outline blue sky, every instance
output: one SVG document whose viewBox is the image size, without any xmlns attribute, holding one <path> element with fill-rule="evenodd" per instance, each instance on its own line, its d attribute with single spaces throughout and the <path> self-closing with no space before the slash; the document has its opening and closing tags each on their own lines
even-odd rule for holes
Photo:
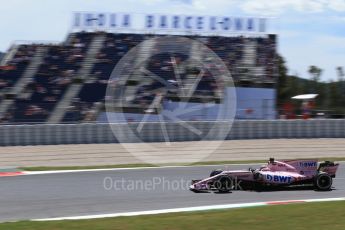
<svg viewBox="0 0 345 230">
<path fill-rule="evenodd" d="M 6 51 L 12 42 L 20 40 L 29 41 L 63 41 L 70 29 L 73 11 L 129 12 L 142 13 L 197 14 L 204 15 L 265 16 L 274 17 L 275 23 L 279 37 L 279 52 L 286 58 L 290 72 L 305 78 L 309 78 L 307 71 L 309 65 L 316 65 L 324 69 L 322 80 L 327 81 L 336 78 L 335 66 L 345 66 L 345 0 L 215 0 L 125 0 L 61 0 L 57 1 L 45 0 L 12 0 L 2 2 L 0 9 L 0 27 L 1 31 L 0 42 L 0 51 Z"/>
</svg>

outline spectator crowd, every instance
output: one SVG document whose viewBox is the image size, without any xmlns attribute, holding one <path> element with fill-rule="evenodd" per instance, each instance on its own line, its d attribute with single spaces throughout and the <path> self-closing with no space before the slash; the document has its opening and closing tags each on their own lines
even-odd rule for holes
<svg viewBox="0 0 345 230">
<path fill-rule="evenodd" d="M 109 78 L 116 64 L 128 51 L 146 39 L 156 37 L 152 35 L 130 34 L 118 34 L 98 32 L 80 32 L 70 34 L 66 42 L 59 45 L 20 45 L 11 59 L 4 65 L 0 67 L 0 104 L 5 99 L 13 99 L 14 103 L 6 112 L 0 116 L 2 122 L 20 122 L 24 123 L 33 122 L 45 122 L 68 89 L 73 84 L 83 84 L 79 94 L 71 102 L 62 120 L 64 122 L 93 121 L 97 119 L 97 113 L 102 110 Z M 248 42 L 255 42 L 257 55 L 255 59 L 255 65 L 264 68 L 264 78 L 275 81 L 275 55 L 276 45 L 275 38 L 271 36 L 264 38 L 226 37 L 216 36 L 209 37 L 187 36 L 191 39 L 196 39 L 201 41 L 218 55 L 224 62 L 232 74 L 236 83 L 241 77 L 236 75 L 237 68 L 241 65 L 241 61 L 244 57 L 244 48 Z M 190 47 L 184 47 L 189 52 L 179 53 L 158 52 L 162 50 L 173 50 L 184 45 L 183 40 L 175 35 L 176 47 L 164 47 L 164 43 L 156 42 L 152 48 L 152 54 L 146 64 L 147 72 L 160 77 L 173 86 L 177 86 L 178 81 L 186 82 L 189 75 L 199 75 L 200 69 L 191 74 L 190 67 L 187 63 L 190 56 Z M 168 87 L 161 82 L 153 79 L 146 81 L 135 79 L 137 83 L 133 84 L 135 94 L 130 103 L 137 106 L 141 106 L 146 109 L 152 102 L 157 94 L 163 94 L 168 98 L 172 99 L 177 97 L 177 92 Z M 97 54 L 89 76 L 81 83 L 78 78 L 78 72 L 82 66 L 91 43 L 95 36 L 101 33 L 106 37 L 100 50 Z M 11 90 L 24 74 L 30 62 L 34 57 L 39 46 L 45 47 L 46 51 L 35 75 L 18 95 L 10 95 Z M 219 89 L 215 78 L 209 71 L 205 71 L 194 93 L 194 97 L 203 96 L 215 97 Z M 176 66 L 178 70 L 180 79 L 176 79 Z M 144 78 L 146 73 L 141 73 Z"/>
</svg>

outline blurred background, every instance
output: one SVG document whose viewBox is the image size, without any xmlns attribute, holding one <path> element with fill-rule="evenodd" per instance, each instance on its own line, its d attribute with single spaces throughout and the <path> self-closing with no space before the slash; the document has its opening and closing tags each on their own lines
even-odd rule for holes
<svg viewBox="0 0 345 230">
<path fill-rule="evenodd" d="M 1 39 L 1 53 L 0 82 L 1 90 L 0 115 L 2 124 L 23 123 L 104 122 L 104 102 L 107 83 L 113 69 L 121 58 L 132 48 L 141 42 L 153 37 L 169 35 L 186 37 L 200 41 L 215 52 L 223 61 L 229 70 L 236 86 L 237 102 L 236 119 L 297 119 L 320 118 L 344 118 L 345 89 L 342 51 L 345 47 L 337 41 L 343 38 L 340 30 L 343 26 L 341 12 L 344 7 L 343 2 L 302 1 L 290 2 L 280 1 L 276 5 L 267 3 L 257 4 L 251 1 L 232 1 L 216 4 L 209 13 L 206 9 L 211 4 L 204 1 L 157 1 L 157 4 L 141 2 L 136 6 L 127 6 L 117 3 L 116 7 L 107 0 L 101 4 L 76 2 L 72 4 L 35 2 L 30 4 L 19 1 L 3 3 L 1 22 L 7 32 Z M 136 95 L 131 104 L 143 105 L 152 103 L 155 85 L 141 84 L 133 80 L 131 85 Z M 161 57 L 153 56 L 146 66 L 156 74 L 165 76 L 166 80 L 174 80 L 173 64 Z M 217 89 L 211 76 L 204 76 L 194 94 L 217 95 Z M 198 53 L 190 47 L 190 55 L 175 57 L 180 62 L 193 58 L 202 58 L 203 53 Z M 188 120 L 207 120 L 212 119 L 204 110 L 184 119 Z M 193 72 L 189 65 L 180 66 L 180 71 L 184 78 L 193 78 Z M 152 50 L 159 48 L 159 44 L 151 44 L 143 53 L 150 57 Z M 305 94 L 316 94 L 311 97 L 296 99 L 291 97 Z M 174 26 L 174 18 L 177 14 L 180 25 Z M 106 13 L 108 7 L 117 9 L 114 13 Z M 87 10 L 95 8 L 101 11 L 75 11 L 80 9 Z M 165 13 L 170 5 L 174 11 Z M 194 10 L 188 15 L 184 15 L 190 8 Z M 241 11 L 233 16 L 234 8 Z M 35 7 L 41 4 L 48 8 Z M 324 43 L 320 43 L 320 39 L 327 39 Z M 118 13 L 125 9 L 128 13 Z M 132 120 L 137 119 L 134 112 Z M 149 8 L 148 13 L 141 13 Z M 306 19 L 301 13 L 308 15 Z M 27 11 L 27 7 L 33 10 Z"/>
<path fill-rule="evenodd" d="M 157 188 L 150 190 L 121 190 L 107 191 L 102 184 L 103 178 L 151 180 L 157 176 L 173 181 L 181 178 L 189 181 L 207 176 L 212 168 L 231 163 L 251 163 L 247 166 L 225 166 L 234 169 L 253 167 L 255 162 L 263 162 L 272 157 L 279 159 L 312 159 L 341 161 L 345 159 L 345 0 L 125 0 L 61 0 L 57 1 L 35 0 L 13 0 L 0 2 L 0 177 L 21 176 L 1 179 L 0 221 L 80 215 L 94 215 L 116 212 L 130 212 L 246 202 L 270 201 L 329 198 L 344 199 L 344 169 L 340 167 L 339 176 L 335 180 L 335 189 L 330 193 L 304 191 L 234 193 L 229 196 L 220 195 L 198 196 L 189 192 L 188 187 L 168 191 Z M 326 212 L 337 208 L 320 204 L 320 208 L 311 207 L 309 212 L 326 226 L 334 225 L 336 213 L 344 213 L 344 204 L 339 204 L 339 211 Z M 293 226 L 297 211 L 291 211 L 291 217 L 273 209 L 273 215 L 279 215 L 279 228 Z M 188 223 L 184 229 L 199 223 L 207 227 L 228 224 L 229 216 L 224 216 L 224 221 L 204 225 L 204 211 L 199 220 L 191 221 L 181 214 Z M 267 229 L 267 222 L 272 216 L 266 217 L 259 216 L 248 222 L 247 214 L 243 215 L 245 224 L 264 222 L 261 227 Z M 113 227 L 126 228 L 128 223 L 142 227 L 137 222 L 124 220 L 126 224 L 112 224 L 101 219 L 102 224 Z M 80 171 L 76 173 L 65 172 L 57 174 L 56 170 L 70 170 L 91 168 L 90 172 Z M 308 216 L 300 214 L 300 223 L 309 225 Z M 95 229 L 88 220 L 83 227 Z M 196 164 L 218 164 L 211 166 L 201 166 Z M 145 168 L 165 165 L 170 167 Z M 162 227 L 161 221 L 152 221 Z M 77 222 L 73 222 L 74 227 L 80 228 Z M 313 220 L 314 225 L 324 226 Z M 139 166 L 144 168 L 124 169 Z"/>
</svg>

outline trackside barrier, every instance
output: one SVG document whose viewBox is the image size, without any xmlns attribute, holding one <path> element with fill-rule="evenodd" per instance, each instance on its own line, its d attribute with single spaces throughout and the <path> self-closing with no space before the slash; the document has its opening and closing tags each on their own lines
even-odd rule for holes
<svg viewBox="0 0 345 230">
<path fill-rule="evenodd" d="M 122 138 L 117 137 L 124 142 L 138 142 L 139 139 L 145 142 L 160 142 L 165 141 L 164 134 L 162 130 L 162 124 L 158 123 L 145 123 L 141 132 L 133 132 L 136 128 L 138 124 L 133 123 L 129 124 L 111 124 L 85 123 L 81 124 L 46 124 L 24 125 L 0 125 L 0 146 L 46 145 L 73 144 L 110 143 L 115 143 L 119 142 L 113 133 L 111 127 L 115 130 L 122 130 Z M 228 140 L 235 139 L 268 139 L 291 138 L 345 138 L 345 120 L 341 119 L 330 120 L 330 119 L 318 120 L 238 120 L 234 121 L 231 131 L 227 134 L 217 133 L 217 131 L 212 135 L 205 136 L 196 134 L 184 126 L 178 123 L 165 123 L 166 130 L 170 141 L 196 141 L 201 139 L 208 140 L 218 140 L 224 138 Z M 188 122 L 188 124 L 207 134 L 214 127 L 225 125 L 224 122 Z"/>
</svg>

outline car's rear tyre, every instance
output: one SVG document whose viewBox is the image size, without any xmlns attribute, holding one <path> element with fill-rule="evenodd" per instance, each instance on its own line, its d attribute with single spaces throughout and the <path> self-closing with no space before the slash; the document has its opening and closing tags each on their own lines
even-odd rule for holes
<svg viewBox="0 0 345 230">
<path fill-rule="evenodd" d="M 223 193 L 227 193 L 231 191 L 233 186 L 233 182 L 232 178 L 231 178 L 227 176 L 220 176 L 214 183 L 214 187 L 218 192 Z"/>
<path fill-rule="evenodd" d="M 212 177 L 221 173 L 222 173 L 222 170 L 214 170 L 210 173 L 210 177 Z"/>
<path fill-rule="evenodd" d="M 333 181 L 331 176 L 329 174 L 325 173 L 319 173 L 315 178 L 314 182 L 314 186 L 315 186 L 317 190 L 324 191 L 329 191 L 331 189 Z"/>
</svg>

